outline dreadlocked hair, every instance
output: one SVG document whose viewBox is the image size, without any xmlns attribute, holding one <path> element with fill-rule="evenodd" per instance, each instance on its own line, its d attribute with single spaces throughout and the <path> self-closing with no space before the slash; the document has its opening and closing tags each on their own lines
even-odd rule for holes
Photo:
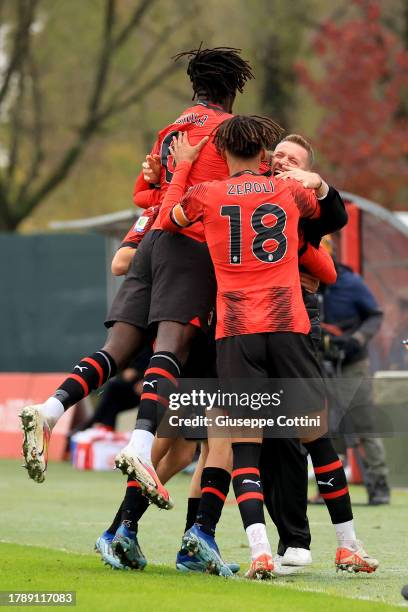
<svg viewBox="0 0 408 612">
<path fill-rule="evenodd" d="M 198 49 L 182 52 L 171 58 L 176 61 L 184 57 L 190 57 L 187 72 L 193 87 L 193 100 L 197 97 L 204 97 L 210 101 L 221 104 L 227 97 L 235 95 L 238 90 L 241 94 L 247 80 L 254 78 L 250 64 L 240 57 L 241 49 L 226 47 L 218 47 L 211 49 L 202 49 L 201 44 Z"/>
<path fill-rule="evenodd" d="M 233 155 L 237 157 L 246 159 L 254 157 L 263 149 L 271 149 L 281 137 L 284 130 L 274 121 L 267 117 L 254 115 L 250 116 L 236 115 L 230 119 L 226 120 L 220 124 L 216 132 L 214 140 L 215 145 L 218 151 L 226 150 Z"/>
</svg>

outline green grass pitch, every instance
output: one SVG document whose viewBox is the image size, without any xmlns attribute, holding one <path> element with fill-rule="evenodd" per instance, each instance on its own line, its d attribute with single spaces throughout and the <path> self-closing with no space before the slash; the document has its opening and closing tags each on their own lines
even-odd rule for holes
<svg viewBox="0 0 408 612">
<path fill-rule="evenodd" d="M 382 567 L 373 575 L 336 574 L 333 565 L 336 542 L 325 507 L 311 507 L 309 511 L 312 535 L 313 565 L 299 575 L 276 579 L 270 583 L 252 583 L 243 579 L 227 580 L 211 576 L 178 574 L 174 567 L 175 554 L 180 542 L 184 524 L 188 477 L 180 475 L 171 482 L 169 487 L 177 506 L 168 512 L 151 507 L 142 521 L 139 532 L 141 545 L 149 563 L 144 572 L 118 572 L 105 567 L 92 551 L 95 539 L 109 524 L 122 496 L 125 481 L 119 473 L 76 472 L 67 464 L 51 464 L 44 484 L 38 485 L 29 480 L 17 461 L 2 460 L 0 464 L 0 590 L 73 590 L 77 593 L 77 610 L 124 610 L 132 608 L 142 611 L 156 609 L 169 610 L 193 609 L 232 610 L 314 611 L 318 608 L 332 611 L 388 610 L 402 603 L 400 589 L 408 580 L 407 544 L 408 540 L 407 510 L 408 492 L 395 490 L 391 506 L 373 508 L 355 505 L 355 517 L 359 536 L 371 554 L 378 556 Z M 239 562 L 244 571 L 248 566 L 248 553 L 245 536 L 236 506 L 228 501 L 219 527 L 217 539 L 225 559 Z M 360 504 L 365 500 L 364 490 L 352 488 L 352 500 Z M 276 545 L 276 532 L 269 522 L 271 544 Z"/>
</svg>

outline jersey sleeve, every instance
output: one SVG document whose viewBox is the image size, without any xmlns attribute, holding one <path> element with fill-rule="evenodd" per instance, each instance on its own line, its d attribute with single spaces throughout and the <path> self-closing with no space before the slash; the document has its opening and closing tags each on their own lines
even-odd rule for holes
<svg viewBox="0 0 408 612">
<path fill-rule="evenodd" d="M 134 192 L 133 200 L 135 204 L 139 207 L 146 209 L 160 204 L 161 192 L 159 188 L 148 188 L 139 192 Z"/>
<path fill-rule="evenodd" d="M 191 166 L 190 162 L 181 162 L 177 166 L 173 175 L 169 188 L 168 188 L 160 210 L 159 219 L 162 229 L 174 232 L 182 228 L 187 227 L 196 221 L 201 217 L 203 209 L 203 189 L 205 192 L 205 184 L 200 184 L 190 187 L 184 194 L 187 179 Z"/>
<path fill-rule="evenodd" d="M 322 202 L 320 219 L 314 220 L 304 220 L 303 225 L 306 239 L 311 242 L 314 246 L 318 246 L 323 236 L 339 230 L 347 224 L 348 216 L 343 200 L 337 190 L 333 187 L 329 185 L 329 192 Z"/>
<path fill-rule="evenodd" d="M 292 194 L 300 214 L 301 218 L 317 219 L 320 215 L 320 203 L 324 200 L 318 200 L 314 189 L 306 189 L 300 182 L 293 179 L 287 180 L 287 184 Z"/>
<path fill-rule="evenodd" d="M 147 194 L 145 192 L 151 191 L 153 192 L 158 190 L 154 188 L 151 184 L 145 181 L 143 173 L 141 171 L 136 180 L 133 191 L 133 200 L 135 205 L 142 208 L 147 208 L 155 204 L 155 202 L 151 201 L 155 196 L 146 197 Z M 157 139 L 151 151 L 150 155 L 159 154 L 159 143 Z M 144 194 L 142 196 L 142 191 Z"/>
<path fill-rule="evenodd" d="M 118 248 L 127 247 L 131 247 L 136 249 L 145 235 L 151 228 L 159 212 L 159 206 L 152 206 L 145 211 L 132 225 Z"/>
<path fill-rule="evenodd" d="M 304 253 L 299 257 L 299 263 L 307 269 L 307 272 L 314 276 L 326 285 L 336 283 L 337 275 L 333 259 L 323 247 L 316 248 L 310 244 L 307 244 L 307 247 Z"/>
</svg>

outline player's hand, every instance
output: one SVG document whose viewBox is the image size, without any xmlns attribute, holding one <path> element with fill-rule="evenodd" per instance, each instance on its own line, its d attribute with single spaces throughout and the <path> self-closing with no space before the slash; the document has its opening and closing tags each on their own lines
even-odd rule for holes
<svg viewBox="0 0 408 612">
<path fill-rule="evenodd" d="M 146 161 L 142 165 L 144 180 L 149 183 L 153 184 L 157 184 L 160 180 L 161 166 L 161 161 L 160 156 L 156 154 L 152 155 L 146 155 Z"/>
<path fill-rule="evenodd" d="M 208 136 L 204 137 L 199 143 L 193 146 L 189 144 L 188 136 L 186 132 L 180 132 L 178 137 L 174 137 L 169 149 L 170 152 L 176 162 L 179 163 L 183 161 L 187 161 L 193 163 L 198 157 L 200 152 L 204 145 L 208 142 L 209 138 Z"/>
<path fill-rule="evenodd" d="M 300 281 L 302 288 L 311 293 L 316 293 L 319 287 L 319 280 L 315 277 L 309 274 L 304 272 L 300 272 Z"/>
<path fill-rule="evenodd" d="M 277 178 L 285 180 L 288 179 L 293 179 L 301 182 L 304 187 L 308 189 L 319 189 L 322 185 L 323 182 L 321 176 L 317 173 L 306 171 L 298 168 L 285 171 L 277 174 Z"/>
</svg>

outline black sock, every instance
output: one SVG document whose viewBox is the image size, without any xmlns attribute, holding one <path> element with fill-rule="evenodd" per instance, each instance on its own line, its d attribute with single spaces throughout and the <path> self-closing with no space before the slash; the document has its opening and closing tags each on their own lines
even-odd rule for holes
<svg viewBox="0 0 408 612">
<path fill-rule="evenodd" d="M 121 515 L 123 507 L 123 502 L 122 502 L 119 508 L 111 525 L 110 526 L 106 531 L 109 533 L 114 535 L 119 527 L 121 522 Z"/>
<path fill-rule="evenodd" d="M 249 526 L 256 523 L 265 523 L 263 507 L 264 498 L 259 469 L 259 460 L 261 449 L 261 444 L 253 443 L 232 443 L 233 457 L 233 465 L 232 478 L 235 495 L 240 511 L 243 524 L 245 529 Z"/>
<path fill-rule="evenodd" d="M 117 367 L 111 356 L 105 350 L 100 350 L 88 357 L 83 358 L 74 368 L 72 372 L 56 391 L 54 395 L 63 405 L 66 410 L 88 395 L 92 391 L 100 387 L 110 378 L 116 374 Z"/>
<path fill-rule="evenodd" d="M 122 503 L 121 523 L 125 525 L 129 529 L 137 533 L 138 529 L 138 522 L 149 506 L 148 498 L 142 495 L 139 483 L 129 476 L 128 479 L 126 491 L 124 499 Z"/>
<path fill-rule="evenodd" d="M 191 528 L 196 521 L 197 514 L 199 507 L 201 498 L 188 498 L 187 513 L 186 519 L 185 532 Z"/>
<path fill-rule="evenodd" d="M 171 392 L 177 387 L 178 383 L 177 379 L 180 375 L 181 371 L 181 365 L 175 355 L 169 352 L 162 351 L 154 354 L 150 360 L 149 365 L 145 373 L 143 384 L 143 392 L 141 396 L 136 424 L 136 429 L 140 429 L 151 432 L 154 436 L 159 424 L 168 406 L 168 399 Z"/>
<path fill-rule="evenodd" d="M 327 438 L 320 438 L 312 442 L 303 444 L 310 454 L 313 465 L 316 479 L 320 494 L 324 500 L 333 524 L 343 523 L 353 519 L 353 515 L 347 482 L 343 466 L 336 452 L 333 447 L 331 440 Z"/>
<path fill-rule="evenodd" d="M 212 467 L 207 467 L 203 469 L 201 480 L 201 497 L 196 518 L 196 522 L 205 533 L 214 536 L 216 527 L 221 515 L 224 504 L 228 493 L 231 477 L 230 473 L 220 468 Z"/>
</svg>

